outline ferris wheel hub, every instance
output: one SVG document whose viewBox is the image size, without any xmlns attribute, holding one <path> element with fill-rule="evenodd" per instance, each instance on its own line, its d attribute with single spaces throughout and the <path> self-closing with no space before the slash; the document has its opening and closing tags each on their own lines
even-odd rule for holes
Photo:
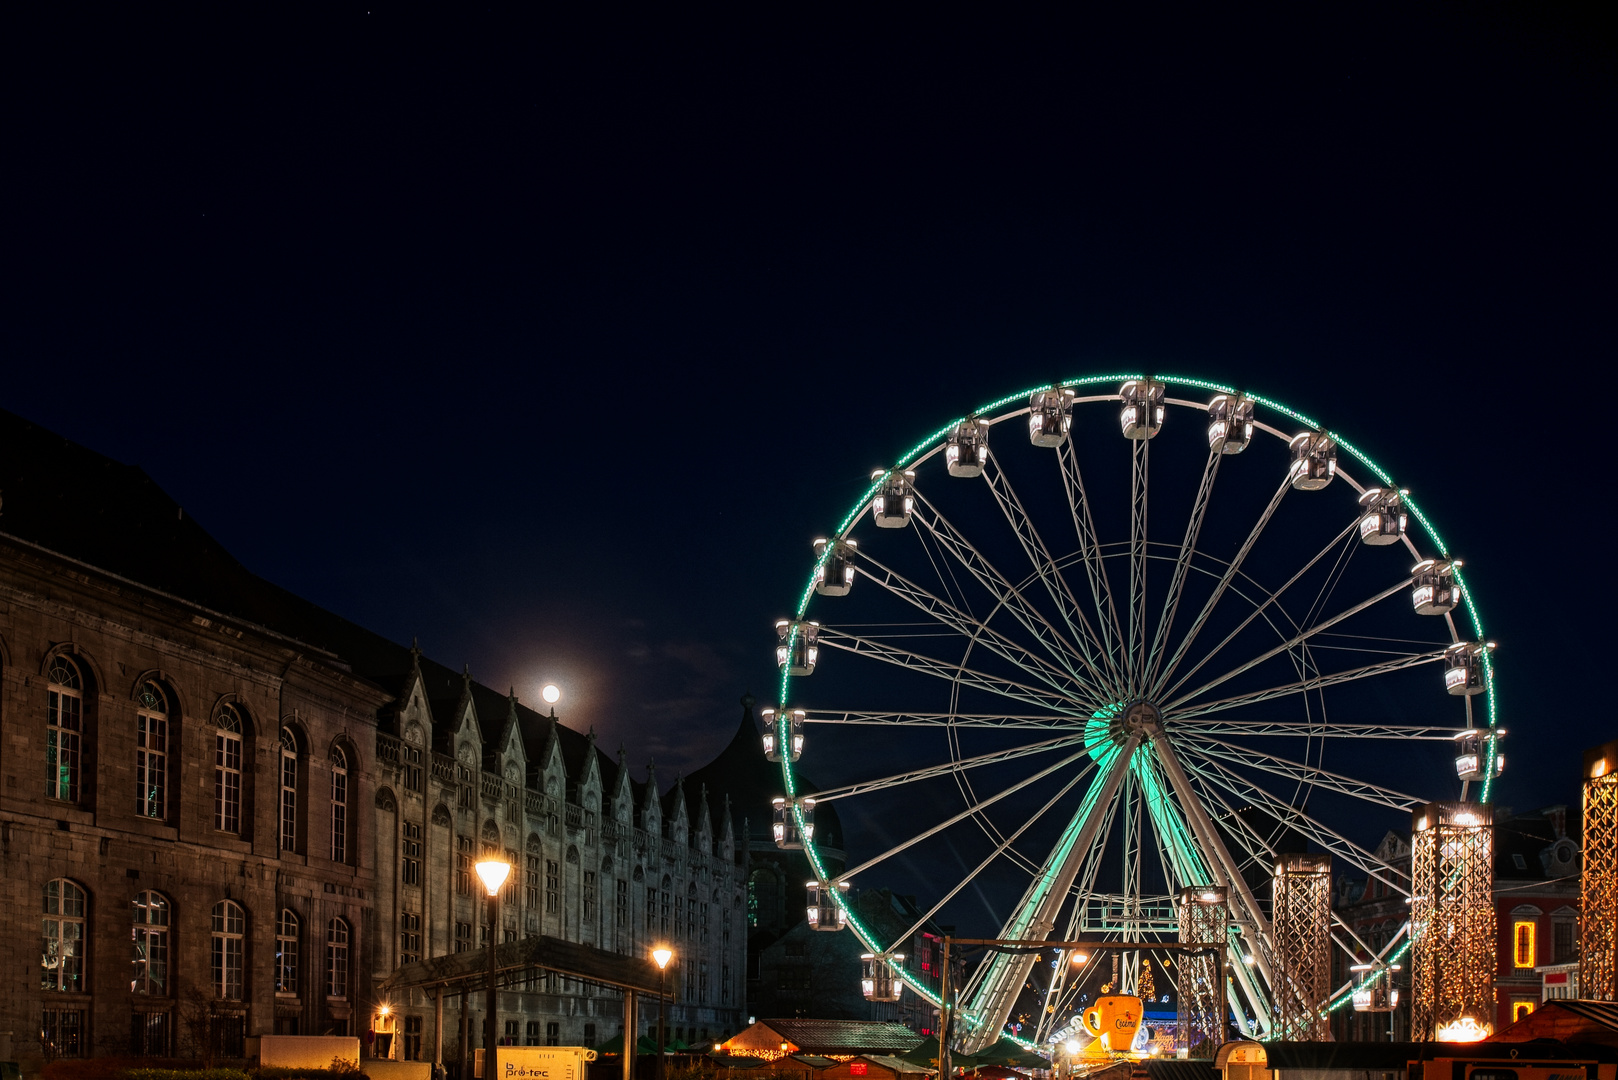
<svg viewBox="0 0 1618 1080">
<path fill-rule="evenodd" d="M 1126 706 L 1119 717 L 1117 733 L 1120 738 L 1137 737 L 1145 740 L 1162 731 L 1162 718 L 1160 710 L 1154 703 L 1147 701 L 1137 701 Z"/>
</svg>

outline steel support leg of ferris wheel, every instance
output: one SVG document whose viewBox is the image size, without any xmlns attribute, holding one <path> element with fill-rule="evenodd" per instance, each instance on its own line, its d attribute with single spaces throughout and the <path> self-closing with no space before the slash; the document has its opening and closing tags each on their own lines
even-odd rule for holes
<svg viewBox="0 0 1618 1080">
<path fill-rule="evenodd" d="M 1188 823 L 1211 863 L 1210 868 L 1226 889 L 1236 921 L 1249 941 L 1253 964 L 1249 966 L 1242 955 L 1234 955 L 1231 967 L 1235 982 L 1241 985 L 1259 1019 L 1260 1027 L 1266 1035 L 1271 1031 L 1273 1020 L 1266 995 L 1252 974 L 1255 966 L 1270 986 L 1275 985 L 1268 952 L 1271 928 L 1238 866 L 1221 839 L 1204 806 L 1193 791 L 1186 775 L 1166 736 L 1159 731 L 1149 744 L 1188 818 Z"/>
<path fill-rule="evenodd" d="M 1058 912 L 1066 900 L 1111 805 L 1118 794 L 1140 742 L 1139 734 L 1131 734 L 1118 744 L 1106 770 L 1094 780 L 1073 819 L 1020 902 L 1015 913 L 998 935 L 1002 939 L 1044 940 L 1054 929 Z M 1018 955 L 998 953 L 985 964 L 983 976 L 975 980 L 970 999 L 962 1003 L 959 1011 L 976 1019 L 959 1040 L 965 1053 L 972 1053 L 996 1041 L 1037 958 L 1034 954 Z"/>
</svg>

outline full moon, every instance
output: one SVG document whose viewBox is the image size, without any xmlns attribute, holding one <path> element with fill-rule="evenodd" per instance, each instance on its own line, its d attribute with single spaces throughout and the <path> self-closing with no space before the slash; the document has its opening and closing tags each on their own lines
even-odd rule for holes
<svg viewBox="0 0 1618 1080">
<path fill-rule="evenodd" d="M 549 704 L 554 704 L 561 698 L 561 691 L 555 684 L 546 684 L 541 691 L 541 695 L 544 701 Z"/>
</svg>

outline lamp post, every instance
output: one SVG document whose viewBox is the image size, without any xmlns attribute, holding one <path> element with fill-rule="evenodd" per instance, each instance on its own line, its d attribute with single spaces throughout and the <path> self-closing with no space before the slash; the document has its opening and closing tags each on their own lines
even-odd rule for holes
<svg viewBox="0 0 1618 1080">
<path fill-rule="evenodd" d="M 652 950 L 652 957 L 658 966 L 660 974 L 659 985 L 659 1002 L 658 1015 L 656 1080 L 665 1080 L 666 1074 L 665 1059 L 666 969 L 673 956 L 673 951 L 666 945 L 660 945 Z"/>
<path fill-rule="evenodd" d="M 487 999 L 486 997 L 484 1080 L 493 1080 L 495 1051 L 497 1036 L 497 937 L 499 922 L 499 891 L 513 867 L 503 860 L 486 859 L 475 864 L 476 873 L 486 888 L 489 899 L 489 938 Z"/>
</svg>

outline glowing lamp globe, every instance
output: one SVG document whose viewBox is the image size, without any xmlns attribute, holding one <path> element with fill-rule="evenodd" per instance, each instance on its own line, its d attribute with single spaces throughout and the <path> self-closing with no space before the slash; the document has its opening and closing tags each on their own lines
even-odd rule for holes
<svg viewBox="0 0 1618 1080">
<path fill-rule="evenodd" d="M 554 705 L 558 702 L 561 696 L 561 690 L 554 684 L 546 684 L 541 691 L 541 698 L 548 704 Z"/>
<path fill-rule="evenodd" d="M 652 957 L 657 964 L 660 970 L 665 969 L 672 958 L 673 954 L 672 950 L 665 946 L 659 946 L 652 951 Z"/>
<path fill-rule="evenodd" d="M 510 864 L 497 860 L 486 860 L 475 863 L 475 869 L 478 876 L 483 883 L 490 897 L 496 896 L 509 875 L 511 868 Z"/>
</svg>

